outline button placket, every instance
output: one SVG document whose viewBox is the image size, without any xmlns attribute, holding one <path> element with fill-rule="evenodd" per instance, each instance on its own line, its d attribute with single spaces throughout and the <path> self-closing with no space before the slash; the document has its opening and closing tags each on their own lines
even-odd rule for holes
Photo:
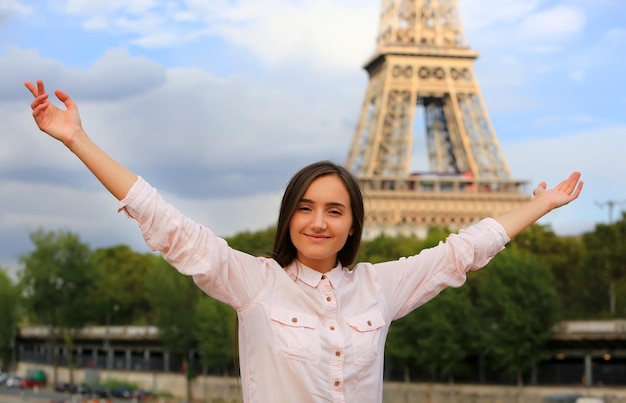
<svg viewBox="0 0 626 403">
<path fill-rule="evenodd" d="M 324 320 L 326 328 L 333 332 L 337 329 L 337 308 L 336 301 L 334 297 L 333 289 L 326 275 L 322 275 L 320 285 L 320 290 L 324 297 L 326 307 Z"/>
<path fill-rule="evenodd" d="M 345 347 L 343 337 L 339 330 L 337 318 L 337 302 L 334 294 L 334 290 L 327 276 L 323 274 L 321 280 L 319 287 L 321 293 L 322 301 L 325 307 L 324 324 L 328 330 L 329 343 L 326 348 L 330 349 L 324 353 L 330 355 L 330 377 L 329 382 L 333 390 L 333 402 L 340 402 L 344 401 L 343 392 L 344 353 Z"/>
</svg>

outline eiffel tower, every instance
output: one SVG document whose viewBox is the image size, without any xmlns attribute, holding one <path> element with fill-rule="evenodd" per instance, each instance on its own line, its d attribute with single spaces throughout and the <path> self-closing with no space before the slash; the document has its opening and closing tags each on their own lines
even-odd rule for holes
<svg viewBox="0 0 626 403">
<path fill-rule="evenodd" d="M 513 179 L 486 110 L 473 69 L 478 53 L 468 48 L 465 42 L 457 0 L 382 0 L 380 25 L 375 53 L 363 66 L 370 78 L 347 159 L 346 165 L 358 178 L 366 195 L 365 239 L 371 239 L 383 233 L 394 236 L 399 234 L 424 236 L 429 226 L 436 226 L 459 229 L 488 216 L 495 216 L 515 208 L 529 199 L 526 181 Z M 415 120 L 419 112 L 423 117 L 428 163 L 427 172 L 410 172 Z"/>
</svg>

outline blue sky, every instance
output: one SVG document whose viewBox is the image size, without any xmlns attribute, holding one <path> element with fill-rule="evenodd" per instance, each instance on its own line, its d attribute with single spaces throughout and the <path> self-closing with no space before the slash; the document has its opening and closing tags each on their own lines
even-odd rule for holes
<svg viewBox="0 0 626 403">
<path fill-rule="evenodd" d="M 2 123 L 0 155 L 0 266 L 15 271 L 19 256 L 33 249 L 28 235 L 37 228 L 73 230 L 94 248 L 124 243 L 141 252 L 146 251 L 136 226 L 117 211 L 117 203 L 69 152 L 37 130 L 30 115 L 31 98 L 22 82 L 43 77 L 49 89 L 62 88 L 77 101 L 87 131 L 107 152 L 158 187 L 165 197 L 187 214 L 223 236 L 273 225 L 285 181 L 301 166 L 319 159 L 345 160 L 368 79 L 362 66 L 374 50 L 380 0 L 217 0 L 205 1 L 111 0 L 103 3 L 90 0 L 0 0 L 0 119 Z M 580 234 L 610 219 L 606 201 L 620 202 L 612 213 L 615 219 L 626 206 L 624 151 L 626 147 L 626 2 L 619 0 L 459 0 L 467 44 L 481 55 L 475 65 L 484 100 L 513 176 L 535 184 L 545 179 L 551 186 L 574 170 L 583 171 L 585 191 L 578 201 L 542 219 L 560 234 Z M 425 151 L 414 149 L 414 166 L 424 164 Z"/>
</svg>

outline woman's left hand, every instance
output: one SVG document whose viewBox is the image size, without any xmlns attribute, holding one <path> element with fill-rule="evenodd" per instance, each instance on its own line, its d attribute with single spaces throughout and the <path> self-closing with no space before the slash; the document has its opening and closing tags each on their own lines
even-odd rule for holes
<svg viewBox="0 0 626 403">
<path fill-rule="evenodd" d="M 536 198 L 542 198 L 548 202 L 552 209 L 560 207 L 569 203 L 578 197 L 583 187 L 583 181 L 580 180 L 581 174 L 580 172 L 573 172 L 567 179 L 561 182 L 556 186 L 554 188 L 548 189 L 546 183 L 542 182 L 534 189 L 533 194 Z"/>
</svg>

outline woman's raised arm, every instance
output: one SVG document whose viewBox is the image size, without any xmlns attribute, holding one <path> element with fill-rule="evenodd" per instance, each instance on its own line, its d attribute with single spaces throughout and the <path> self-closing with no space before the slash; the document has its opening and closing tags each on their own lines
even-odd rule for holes
<svg viewBox="0 0 626 403">
<path fill-rule="evenodd" d="M 583 183 L 580 179 L 581 174 L 578 172 L 573 172 L 570 176 L 551 189 L 546 189 L 546 183 L 542 182 L 537 186 L 533 192 L 534 198 L 524 205 L 517 209 L 495 218 L 504 228 L 510 238 L 511 238 L 538 220 L 552 210 L 567 204 L 578 197 L 583 187 Z"/>
<path fill-rule="evenodd" d="M 109 191 L 119 200 L 123 199 L 137 179 L 136 175 L 113 159 L 95 144 L 88 136 L 83 129 L 77 106 L 66 93 L 60 90 L 55 90 L 55 95 L 66 106 L 65 110 L 59 108 L 52 104 L 46 91 L 42 80 L 37 80 L 36 85 L 31 82 L 25 82 L 26 88 L 32 93 L 35 98 L 31 105 L 35 122 L 41 131 L 60 141 L 82 161 L 86 166 Z"/>
</svg>

